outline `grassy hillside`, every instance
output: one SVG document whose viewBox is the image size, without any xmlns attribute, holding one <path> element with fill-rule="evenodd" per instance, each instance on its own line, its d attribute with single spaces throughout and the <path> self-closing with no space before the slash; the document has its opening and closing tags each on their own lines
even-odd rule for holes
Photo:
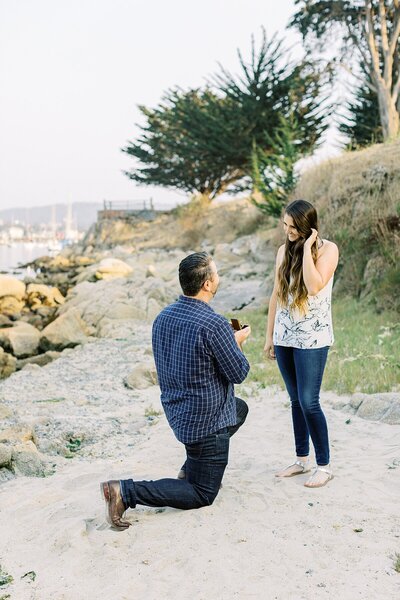
<svg viewBox="0 0 400 600">
<path fill-rule="evenodd" d="M 321 221 L 321 234 L 337 243 L 340 250 L 340 261 L 337 274 L 336 295 L 348 295 L 374 303 L 378 310 L 400 309 L 400 140 L 393 143 L 375 145 L 360 151 L 343 153 L 339 158 L 327 161 L 307 171 L 302 177 L 296 191 L 295 197 L 307 199 L 318 207 Z"/>
</svg>

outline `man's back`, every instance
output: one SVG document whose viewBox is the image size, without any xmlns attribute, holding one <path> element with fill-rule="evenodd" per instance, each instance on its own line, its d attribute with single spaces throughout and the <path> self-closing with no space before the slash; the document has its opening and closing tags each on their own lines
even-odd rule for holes
<svg viewBox="0 0 400 600">
<path fill-rule="evenodd" d="M 225 426 L 233 425 L 236 421 L 236 412 L 233 388 L 233 383 L 240 383 L 248 375 L 249 363 L 237 345 L 233 332 L 227 320 L 215 312 L 207 303 L 189 296 L 181 296 L 178 301 L 165 308 L 156 319 L 153 325 L 153 348 L 161 392 L 161 399 L 167 418 L 178 440 L 184 443 L 192 443 Z"/>
</svg>

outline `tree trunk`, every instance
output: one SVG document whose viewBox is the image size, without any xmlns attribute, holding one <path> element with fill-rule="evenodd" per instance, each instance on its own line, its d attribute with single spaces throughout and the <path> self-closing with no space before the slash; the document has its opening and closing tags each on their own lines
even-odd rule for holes
<svg viewBox="0 0 400 600">
<path fill-rule="evenodd" d="M 397 109 L 396 104 L 393 100 L 390 90 L 385 86 L 384 82 L 378 83 L 378 97 L 380 118 L 382 126 L 383 135 L 384 141 L 396 138 L 400 132 L 400 122 L 399 113 Z"/>
</svg>

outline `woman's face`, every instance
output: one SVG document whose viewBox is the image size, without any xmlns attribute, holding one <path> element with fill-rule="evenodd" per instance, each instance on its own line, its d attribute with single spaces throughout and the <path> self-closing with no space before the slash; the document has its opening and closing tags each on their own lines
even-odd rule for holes
<svg viewBox="0 0 400 600">
<path fill-rule="evenodd" d="M 294 242 L 298 240 L 301 236 L 299 232 L 296 228 L 293 219 L 290 215 L 286 214 L 284 216 L 283 223 L 284 231 L 290 242 Z"/>
</svg>

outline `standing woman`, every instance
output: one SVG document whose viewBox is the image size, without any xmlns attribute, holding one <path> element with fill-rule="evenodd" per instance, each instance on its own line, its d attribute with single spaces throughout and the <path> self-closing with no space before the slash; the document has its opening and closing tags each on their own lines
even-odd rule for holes
<svg viewBox="0 0 400 600">
<path fill-rule="evenodd" d="M 329 348 L 333 343 L 331 308 L 331 295 L 334 275 L 338 262 L 338 249 L 335 243 L 319 238 L 317 213 L 313 205 L 303 200 L 296 200 L 288 205 L 285 210 L 283 223 L 286 241 L 279 249 L 277 254 L 274 289 L 270 298 L 265 348 L 268 359 L 276 360 L 291 400 L 296 456 L 295 462 L 278 473 L 277 477 L 289 477 L 310 471 L 309 462 L 309 437 L 313 442 L 317 466 L 305 484 L 306 487 L 322 487 L 334 477 L 330 466 L 328 428 L 319 400 L 321 384 Z"/>
</svg>

